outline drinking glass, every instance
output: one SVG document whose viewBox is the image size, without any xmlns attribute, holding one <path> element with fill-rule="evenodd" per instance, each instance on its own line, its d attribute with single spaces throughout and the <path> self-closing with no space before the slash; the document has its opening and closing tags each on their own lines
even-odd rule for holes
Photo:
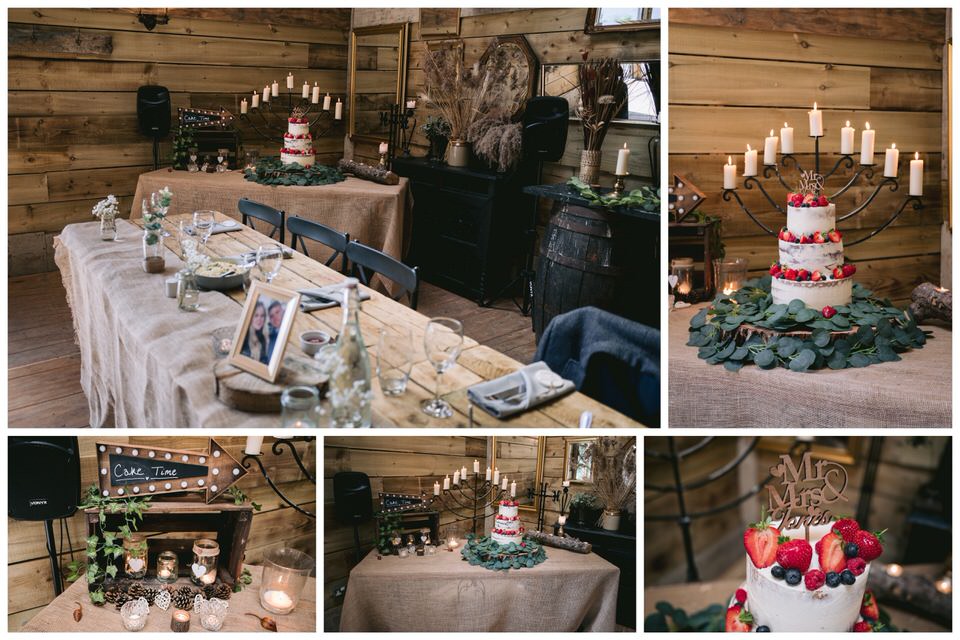
<svg viewBox="0 0 960 640">
<path fill-rule="evenodd" d="M 434 398 L 424 401 L 421 405 L 423 411 L 430 416 L 437 418 L 447 418 L 453 415 L 452 407 L 438 396 L 442 374 L 454 364 L 457 359 L 462 348 L 463 340 L 463 327 L 461 322 L 451 318 L 440 317 L 429 320 L 424 336 L 424 345 L 427 358 L 437 372 L 437 377 Z"/>
<path fill-rule="evenodd" d="M 283 256 L 283 249 L 279 244 L 274 243 L 259 246 L 257 253 L 257 264 L 267 283 L 271 283 L 281 269 Z"/>
<path fill-rule="evenodd" d="M 204 247 L 205 247 L 214 227 L 216 219 L 214 210 L 200 210 L 193 213 L 193 218 L 194 230 L 199 236 Z"/>
<path fill-rule="evenodd" d="M 200 241 L 197 235 L 191 233 L 190 225 L 185 221 L 181 219 L 178 229 L 178 240 L 184 262 L 188 262 L 191 257 L 196 255 L 199 249 Z"/>
<path fill-rule="evenodd" d="M 378 377 L 382 393 L 386 396 L 398 396 L 405 392 L 413 363 L 413 344 L 412 335 L 409 329 L 381 329 L 377 350 L 376 372 Z"/>
</svg>

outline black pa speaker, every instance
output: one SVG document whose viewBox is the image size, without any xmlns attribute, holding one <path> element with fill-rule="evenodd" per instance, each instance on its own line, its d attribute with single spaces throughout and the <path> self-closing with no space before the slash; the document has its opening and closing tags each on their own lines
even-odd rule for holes
<svg viewBox="0 0 960 640">
<path fill-rule="evenodd" d="M 148 85 L 139 87 L 137 93 L 137 111 L 139 127 L 142 134 L 152 138 L 163 138 L 167 136 L 170 130 L 171 122 L 171 101 L 168 89 L 161 86 Z"/>
<path fill-rule="evenodd" d="M 333 477 L 334 498 L 335 506 L 335 513 L 340 522 L 351 523 L 369 520 L 373 516 L 372 493 L 369 477 L 361 472 L 338 472 Z"/>
<path fill-rule="evenodd" d="M 80 459 L 77 437 L 19 437 L 9 437 L 8 515 L 13 519 L 39 521 L 68 517 L 75 513 L 80 499 Z"/>
<path fill-rule="evenodd" d="M 523 118 L 523 153 L 528 157 L 543 161 L 557 161 L 563 156 L 569 123 L 569 106 L 565 98 L 549 96 L 535 96 L 527 101 Z"/>
</svg>

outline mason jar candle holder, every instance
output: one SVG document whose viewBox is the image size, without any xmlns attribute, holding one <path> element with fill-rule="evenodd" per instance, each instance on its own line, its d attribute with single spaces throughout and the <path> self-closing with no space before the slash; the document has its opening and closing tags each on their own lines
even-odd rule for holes
<svg viewBox="0 0 960 640">
<path fill-rule="evenodd" d="M 149 612 L 149 605 L 146 599 L 141 597 L 136 600 L 131 600 L 123 604 L 120 610 L 120 614 L 123 626 L 126 631 L 140 631 L 145 627 Z"/>
<path fill-rule="evenodd" d="M 147 574 L 147 543 L 143 535 L 137 534 L 133 534 L 123 540 L 124 558 L 124 572 L 127 577 L 134 579 L 141 579 Z"/>
<path fill-rule="evenodd" d="M 714 270 L 716 286 L 717 291 L 727 295 L 731 295 L 741 288 L 747 277 L 748 265 L 748 261 L 744 258 L 733 258 L 714 259 Z"/>
<path fill-rule="evenodd" d="M 191 572 L 190 576 L 193 583 L 199 585 L 208 585 L 213 584 L 216 580 L 218 559 L 220 551 L 219 543 L 211 539 L 199 539 L 194 542 L 193 549 L 193 562 L 190 568 Z"/>
<path fill-rule="evenodd" d="M 173 552 L 168 550 L 160 553 L 157 558 L 156 575 L 158 581 L 162 583 L 173 583 L 177 580 L 179 568 L 178 565 L 178 556 Z"/>
<path fill-rule="evenodd" d="M 291 548 L 280 548 L 268 554 L 264 561 L 259 594 L 261 606 L 268 611 L 275 614 L 289 614 L 295 609 L 307 580 L 314 567 L 314 559 L 308 555 Z"/>
<path fill-rule="evenodd" d="M 318 427 L 318 412 L 320 404 L 319 392 L 316 387 L 304 386 L 287 387 L 282 393 L 281 398 L 282 411 L 281 416 L 282 428 L 313 428 Z"/>
<path fill-rule="evenodd" d="M 676 283 L 674 286 L 673 292 L 677 300 L 687 301 L 692 295 L 694 287 L 694 262 L 692 258 L 675 258 L 670 260 L 670 275 L 676 277 Z"/>
</svg>

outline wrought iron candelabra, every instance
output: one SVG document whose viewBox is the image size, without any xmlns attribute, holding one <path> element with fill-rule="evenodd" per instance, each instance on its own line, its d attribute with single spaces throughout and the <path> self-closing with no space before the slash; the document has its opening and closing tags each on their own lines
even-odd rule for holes
<svg viewBox="0 0 960 640">
<path fill-rule="evenodd" d="M 547 482 L 542 482 L 539 489 L 535 491 L 533 488 L 528 489 L 527 494 L 529 499 L 539 498 L 537 513 L 537 531 L 542 531 L 544 525 L 546 501 L 548 497 L 555 503 L 560 502 L 560 516 L 565 515 L 569 501 L 569 486 L 564 486 L 560 489 L 549 491 Z"/>
<path fill-rule="evenodd" d="M 274 456 L 281 456 L 285 447 L 289 449 L 290 454 L 303 474 L 311 483 L 316 484 L 316 477 L 306 468 L 300 453 L 294 445 L 298 442 L 312 443 L 317 438 L 310 436 L 299 436 L 301 437 L 282 438 L 276 439 L 271 447 L 271 451 Z M 312 519 L 316 518 L 315 514 L 311 513 L 289 499 L 280 489 L 268 473 L 262 461 L 264 453 L 259 453 L 255 455 L 246 454 L 241 461 L 244 467 L 250 469 L 252 461 L 256 463 L 269 486 L 280 499 L 295 510 Z"/>
<path fill-rule="evenodd" d="M 487 509 L 492 507 L 506 494 L 506 490 L 486 479 L 478 473 L 474 473 L 469 479 L 460 479 L 459 483 L 451 485 L 449 489 L 442 489 L 439 495 L 433 496 L 429 503 L 439 503 L 443 509 L 452 513 L 455 517 L 455 522 L 471 521 L 471 531 L 474 535 L 478 535 L 478 524 L 482 525 L 483 520 L 487 517 Z"/>
<path fill-rule="evenodd" d="M 311 131 L 324 123 L 314 136 L 314 140 L 327 135 L 342 118 L 336 118 L 334 110 L 322 107 L 323 96 L 320 103 L 315 103 L 292 90 L 288 89 L 286 93 L 286 106 L 282 106 L 283 96 L 277 96 L 266 102 L 261 101 L 257 107 L 250 107 L 247 113 L 238 114 L 238 119 L 249 124 L 256 133 L 266 140 L 283 144 L 283 136 L 288 130 L 288 119 L 295 106 L 299 107 L 307 119 Z"/>
<path fill-rule="evenodd" d="M 781 167 L 785 170 L 792 166 L 797 173 L 805 172 L 793 153 L 781 153 L 777 163 L 763 165 L 762 178 L 768 181 L 774 178 L 786 191 L 793 191 L 785 180 Z M 836 220 L 838 224 L 860 214 L 869 207 L 883 188 L 888 187 L 892 193 L 899 189 L 899 180 L 895 177 L 882 176 L 881 180 L 863 202 L 846 213 L 838 213 Z M 852 154 L 842 154 L 830 170 L 825 174 L 821 174 L 820 136 L 811 135 L 814 141 L 814 173 L 822 176 L 824 183 L 843 168 L 847 170 L 855 168 L 856 164 Z M 876 235 L 892 224 L 910 204 L 916 211 L 923 207 L 921 196 L 908 195 L 900 205 L 883 224 L 865 235 L 852 241 L 844 240 L 844 247 L 856 245 Z M 861 164 L 844 185 L 831 194 L 827 194 L 827 198 L 833 201 L 857 184 L 862 176 L 868 183 L 873 179 L 875 163 Z M 759 226 L 770 235 L 777 235 L 779 231 L 770 228 L 760 220 L 756 216 L 743 202 L 736 188 L 729 189 L 723 188 L 721 197 L 726 201 L 735 200 L 742 210 Z M 748 191 L 756 187 L 774 209 L 785 216 L 787 212 L 785 207 L 778 203 L 770 194 L 756 175 L 743 177 L 743 185 Z"/>
<path fill-rule="evenodd" d="M 417 125 L 417 120 L 415 116 L 415 109 L 399 104 L 390 104 L 388 110 L 380 111 L 379 115 L 380 125 L 388 127 L 388 140 L 389 146 L 387 158 L 388 167 L 392 164 L 392 160 L 396 157 L 396 149 L 400 147 L 403 157 L 410 157 L 410 149 L 411 141 Z"/>
</svg>

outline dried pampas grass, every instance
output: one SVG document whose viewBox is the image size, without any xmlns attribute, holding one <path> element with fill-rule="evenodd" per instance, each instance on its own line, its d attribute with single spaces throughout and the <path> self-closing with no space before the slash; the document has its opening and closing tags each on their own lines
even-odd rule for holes
<svg viewBox="0 0 960 640">
<path fill-rule="evenodd" d="M 500 172 L 506 172 L 515 166 L 520 160 L 522 153 L 522 126 L 518 123 L 512 123 L 503 116 L 497 117 L 487 116 L 476 119 L 468 130 L 467 139 L 473 146 L 473 152 L 490 166 Z"/>
<path fill-rule="evenodd" d="M 636 483 L 636 439 L 627 437 L 599 437 L 591 444 L 590 451 L 593 462 L 594 491 L 604 504 L 607 511 L 621 511 L 628 503 L 633 495 Z"/>
</svg>

